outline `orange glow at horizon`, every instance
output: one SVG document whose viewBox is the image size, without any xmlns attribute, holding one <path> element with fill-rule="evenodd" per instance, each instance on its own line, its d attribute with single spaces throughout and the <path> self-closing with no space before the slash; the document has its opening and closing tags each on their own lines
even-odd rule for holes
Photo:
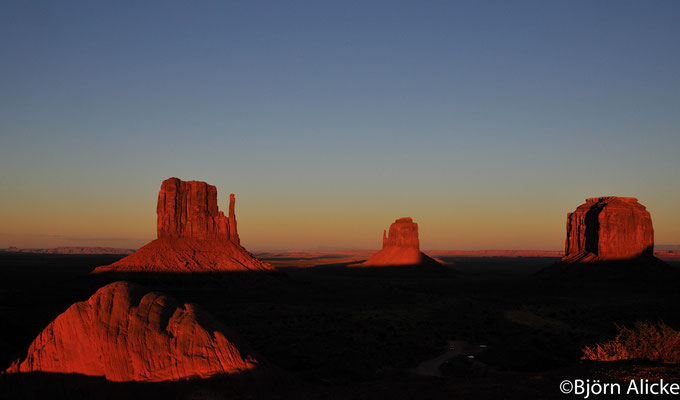
<svg viewBox="0 0 680 400">
<path fill-rule="evenodd" d="M 419 224 L 421 249 L 564 250 L 567 214 L 592 196 L 636 197 L 650 211 L 657 245 L 680 245 L 680 156 L 680 54 L 678 50 L 680 2 L 632 2 L 621 8 L 602 2 L 521 2 L 492 7 L 484 2 L 402 2 L 398 8 L 377 2 L 269 2 L 266 8 L 257 2 L 181 2 L 169 8 L 139 1 L 126 6 L 107 1 L 76 7 L 15 1 L 1 10 L 3 68 L 0 103 L 0 247 L 96 246 L 137 248 L 156 237 L 156 202 L 161 182 L 169 177 L 206 182 L 217 187 L 220 209 L 226 213 L 229 193 L 235 193 L 238 228 L 243 245 L 250 250 L 335 248 L 380 249 L 382 233 L 397 218 L 409 216 Z"/>
<path fill-rule="evenodd" d="M 354 196 L 320 195 L 313 197 L 298 196 L 293 192 L 279 192 L 276 196 L 237 192 L 236 212 L 242 244 L 249 250 L 272 250 L 328 248 L 380 249 L 382 241 L 382 233 L 396 218 L 410 216 L 419 226 L 421 249 L 428 250 L 530 249 L 535 250 L 562 250 L 564 246 L 566 216 L 589 195 L 572 196 L 568 199 L 556 201 L 552 196 L 517 196 L 500 201 L 493 197 L 481 199 L 476 196 L 459 196 L 455 201 L 440 197 L 402 196 L 390 200 L 379 196 L 367 197 L 358 202 Z M 25 247 L 92 246 L 138 248 L 156 237 L 156 219 L 155 206 L 158 189 L 146 187 L 143 193 L 135 193 L 121 199 L 108 193 L 82 198 L 65 194 L 53 198 L 51 202 L 37 206 L 41 199 L 28 199 L 12 210 L 0 210 L 0 248 L 12 246 Z M 668 213 L 671 204 L 651 203 L 641 196 L 640 201 L 650 210 L 654 224 L 656 244 L 680 244 L 679 216 Z M 217 184 L 220 210 L 225 211 L 228 204 L 229 187 Z"/>
</svg>

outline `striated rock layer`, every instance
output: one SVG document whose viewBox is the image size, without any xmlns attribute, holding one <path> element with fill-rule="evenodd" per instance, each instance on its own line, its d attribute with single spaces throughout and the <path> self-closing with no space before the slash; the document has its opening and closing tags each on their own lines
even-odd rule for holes
<svg viewBox="0 0 680 400">
<path fill-rule="evenodd" d="M 205 378 L 217 375 L 240 373 L 253 370 L 261 366 L 251 349 L 224 326 L 192 304 L 181 305 L 170 298 L 155 292 L 146 292 L 140 287 L 123 281 L 110 284 L 100 289 L 86 301 L 75 303 L 48 325 L 37 337 L 30 346 L 26 358 L 13 364 L 5 373 L 32 372 L 71 373 L 102 377 L 112 381 L 166 381 L 193 378 Z"/>
<path fill-rule="evenodd" d="M 389 235 L 385 230 L 383 233 L 383 248 L 360 265 L 369 266 L 409 265 L 428 264 L 435 264 L 439 265 L 439 263 L 421 252 L 419 248 L 418 225 L 409 217 L 404 217 L 396 220 L 389 228 Z"/>
<path fill-rule="evenodd" d="M 607 197 L 589 198 L 572 213 L 567 215 L 567 234 L 563 262 L 586 262 L 628 260 L 642 257 L 649 258 L 653 257 L 654 237 L 652 222 L 650 214 L 644 206 L 640 204 L 636 198 L 609 196 Z"/>
<path fill-rule="evenodd" d="M 158 198 L 157 209 L 157 238 L 181 238 L 204 239 L 223 238 L 238 244 L 240 240 L 236 228 L 236 220 L 234 212 L 235 204 L 235 198 L 233 194 L 230 195 L 229 217 L 217 209 L 217 191 L 215 186 L 199 181 L 182 181 L 177 178 L 169 178 L 162 183 Z"/>
<path fill-rule="evenodd" d="M 140 248 L 137 252 L 110 265 L 96 268 L 95 273 L 115 271 L 120 272 L 142 271 L 157 272 L 257 271 L 274 270 L 272 266 L 256 259 L 240 245 L 235 214 L 235 196 L 230 194 L 229 216 L 218 210 L 216 187 L 203 182 L 195 181 L 182 181 L 177 178 L 169 178 L 162 183 L 158 198 L 157 209 L 157 239 Z"/>
</svg>

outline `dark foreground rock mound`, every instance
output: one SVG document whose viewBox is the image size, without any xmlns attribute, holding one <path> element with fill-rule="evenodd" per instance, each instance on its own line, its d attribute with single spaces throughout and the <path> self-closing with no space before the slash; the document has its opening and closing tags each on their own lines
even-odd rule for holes
<svg viewBox="0 0 680 400">
<path fill-rule="evenodd" d="M 108 381 L 121 382 L 141 381 L 148 382 L 172 381 L 193 378 L 205 378 L 224 375 L 249 373 L 266 369 L 251 348 L 233 332 L 194 305 L 178 303 L 173 299 L 156 292 L 147 292 L 141 287 L 123 281 L 110 284 L 100 289 L 86 301 L 75 303 L 48 325 L 31 344 L 24 359 L 16 362 L 4 373 L 36 373 L 75 374 L 104 378 Z"/>
</svg>

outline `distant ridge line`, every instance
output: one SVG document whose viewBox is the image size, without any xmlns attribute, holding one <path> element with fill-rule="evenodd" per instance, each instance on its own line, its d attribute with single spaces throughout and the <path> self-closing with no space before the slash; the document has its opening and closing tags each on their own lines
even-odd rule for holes
<svg viewBox="0 0 680 400">
<path fill-rule="evenodd" d="M 94 246 L 66 246 L 50 248 L 20 248 L 12 246 L 4 249 L 0 249 L 1 252 L 10 253 L 20 253 L 43 254 L 55 254 L 74 255 L 78 254 L 89 255 L 116 255 L 131 254 L 136 250 L 132 249 Z"/>
<path fill-rule="evenodd" d="M 502 250 L 495 249 L 491 250 L 424 250 L 429 254 L 439 257 L 443 256 L 454 257 L 562 257 L 565 253 L 560 250 Z M 79 254 L 90 255 L 123 255 L 132 254 L 136 249 L 93 246 L 65 246 L 50 248 L 20 248 L 12 246 L 0 250 L 0 252 L 9 253 L 50 254 L 75 255 Z M 339 249 L 335 250 L 273 250 L 256 251 L 252 253 L 264 258 L 277 257 L 291 258 L 296 257 L 302 258 L 318 257 L 324 254 L 341 254 L 358 253 L 363 256 L 369 255 L 376 250 L 364 249 Z M 660 258 L 680 258 L 680 245 L 659 245 L 653 254 Z"/>
</svg>

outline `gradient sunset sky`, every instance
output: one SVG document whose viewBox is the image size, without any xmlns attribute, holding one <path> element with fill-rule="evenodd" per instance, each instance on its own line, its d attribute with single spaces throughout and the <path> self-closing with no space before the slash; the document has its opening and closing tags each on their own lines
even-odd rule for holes
<svg viewBox="0 0 680 400">
<path fill-rule="evenodd" d="M 138 247 L 155 237 L 157 192 L 163 179 L 173 176 L 216 184 L 221 208 L 226 210 L 229 192 L 237 195 L 236 213 L 243 244 L 249 249 L 379 248 L 383 231 L 398 217 L 411 216 L 419 223 L 422 249 L 563 249 L 566 215 L 591 196 L 614 195 L 638 197 L 652 214 L 657 244 L 680 244 L 680 1 L 248 1 L 144 2 L 3 1 L 0 7 L 0 247 L 101 246 Z"/>
</svg>

